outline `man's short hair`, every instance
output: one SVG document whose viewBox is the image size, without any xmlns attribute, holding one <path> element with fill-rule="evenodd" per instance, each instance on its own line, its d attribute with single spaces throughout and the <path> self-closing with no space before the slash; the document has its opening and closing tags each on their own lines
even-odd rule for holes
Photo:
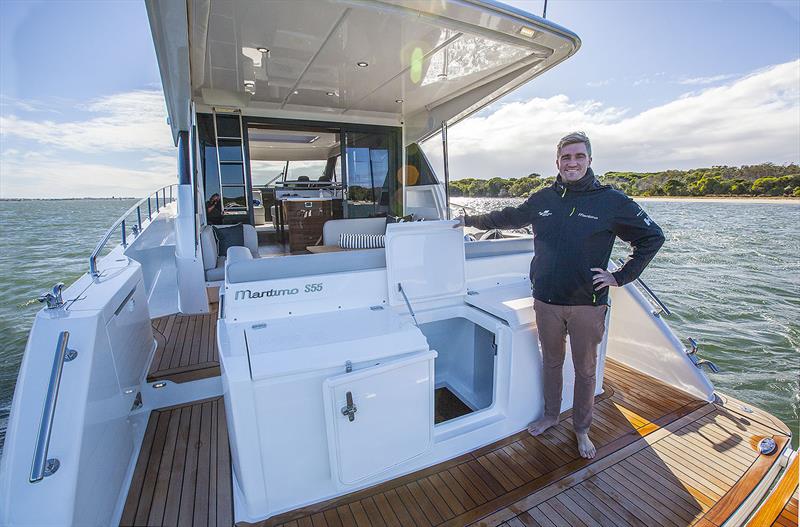
<svg viewBox="0 0 800 527">
<path fill-rule="evenodd" d="M 562 148 L 567 145 L 581 143 L 585 144 L 588 156 L 592 156 L 591 144 L 587 135 L 581 131 L 573 132 L 561 138 L 557 146 L 557 157 L 560 157 L 560 153 Z"/>
</svg>

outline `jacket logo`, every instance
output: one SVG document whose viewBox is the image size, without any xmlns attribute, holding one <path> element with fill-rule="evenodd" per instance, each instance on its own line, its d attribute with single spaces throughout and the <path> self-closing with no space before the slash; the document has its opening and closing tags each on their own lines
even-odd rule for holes
<svg viewBox="0 0 800 527">
<path fill-rule="evenodd" d="M 539 216 L 545 217 L 553 215 L 549 209 L 547 210 L 546 210 L 538 212 Z"/>
<path fill-rule="evenodd" d="M 579 211 L 578 216 L 581 217 L 589 219 L 597 220 L 600 219 L 596 216 L 585 214 Z"/>
</svg>

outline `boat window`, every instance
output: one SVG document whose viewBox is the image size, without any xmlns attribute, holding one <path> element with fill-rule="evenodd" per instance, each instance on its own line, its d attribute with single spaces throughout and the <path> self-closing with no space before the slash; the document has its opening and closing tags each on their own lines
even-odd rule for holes
<svg viewBox="0 0 800 527">
<path fill-rule="evenodd" d="M 248 222 L 248 212 L 247 184 L 241 135 L 238 115 L 217 114 L 216 124 L 212 115 L 198 113 L 197 118 L 199 149 L 202 168 L 202 186 L 205 198 L 206 222 L 212 225 L 226 223 Z"/>
<path fill-rule="evenodd" d="M 439 182 L 425 154 L 417 143 L 412 143 L 407 148 L 407 164 L 409 168 L 408 172 L 407 181 L 407 186 L 437 185 Z"/>
<path fill-rule="evenodd" d="M 325 181 L 326 168 L 328 164 L 328 160 L 308 160 L 304 161 L 289 161 L 285 181 Z"/>
<path fill-rule="evenodd" d="M 376 133 L 345 132 L 346 156 L 347 202 L 347 217 L 352 218 L 392 215 L 402 216 L 402 173 L 399 160 L 399 150 L 395 135 L 391 132 Z"/>
<path fill-rule="evenodd" d="M 252 182 L 254 186 L 266 186 L 283 179 L 283 175 L 285 171 L 287 162 L 283 161 L 278 161 L 256 160 L 251 158 L 250 166 Z"/>
<path fill-rule="evenodd" d="M 245 192 L 245 187 L 234 186 L 233 187 L 223 186 L 223 196 L 226 208 L 233 209 L 247 209 L 247 204 Z"/>
</svg>

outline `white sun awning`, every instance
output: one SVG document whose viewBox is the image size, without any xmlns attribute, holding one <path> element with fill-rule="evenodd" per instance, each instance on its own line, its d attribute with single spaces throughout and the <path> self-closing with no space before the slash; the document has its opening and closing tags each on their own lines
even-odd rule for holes
<svg viewBox="0 0 800 527">
<path fill-rule="evenodd" d="M 335 121 L 354 121 L 406 125 L 406 142 L 418 141 L 439 128 L 442 121 L 455 122 L 574 54 L 580 45 L 578 37 L 564 28 L 530 14 L 493 2 L 469 0 L 418 0 L 410 3 L 399 0 L 239 0 L 235 1 L 188 0 L 188 12 L 180 13 L 181 3 L 147 3 L 174 132 L 185 127 L 188 94 L 200 106 L 234 106 L 251 115 Z M 182 15 L 186 37 L 181 43 L 180 20 Z M 166 21 L 171 21 L 170 31 L 164 30 Z"/>
</svg>

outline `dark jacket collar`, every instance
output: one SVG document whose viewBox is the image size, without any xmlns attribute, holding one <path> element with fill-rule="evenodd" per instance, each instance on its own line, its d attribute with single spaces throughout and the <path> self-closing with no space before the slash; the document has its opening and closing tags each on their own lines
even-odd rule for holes
<svg viewBox="0 0 800 527">
<path fill-rule="evenodd" d="M 587 192 L 600 189 L 606 187 L 597 180 L 592 169 L 588 168 L 586 173 L 582 178 L 575 182 L 564 182 L 560 174 L 558 174 L 554 183 L 554 189 L 560 193 L 564 193 L 564 190 L 568 190 L 571 192 Z"/>
</svg>

